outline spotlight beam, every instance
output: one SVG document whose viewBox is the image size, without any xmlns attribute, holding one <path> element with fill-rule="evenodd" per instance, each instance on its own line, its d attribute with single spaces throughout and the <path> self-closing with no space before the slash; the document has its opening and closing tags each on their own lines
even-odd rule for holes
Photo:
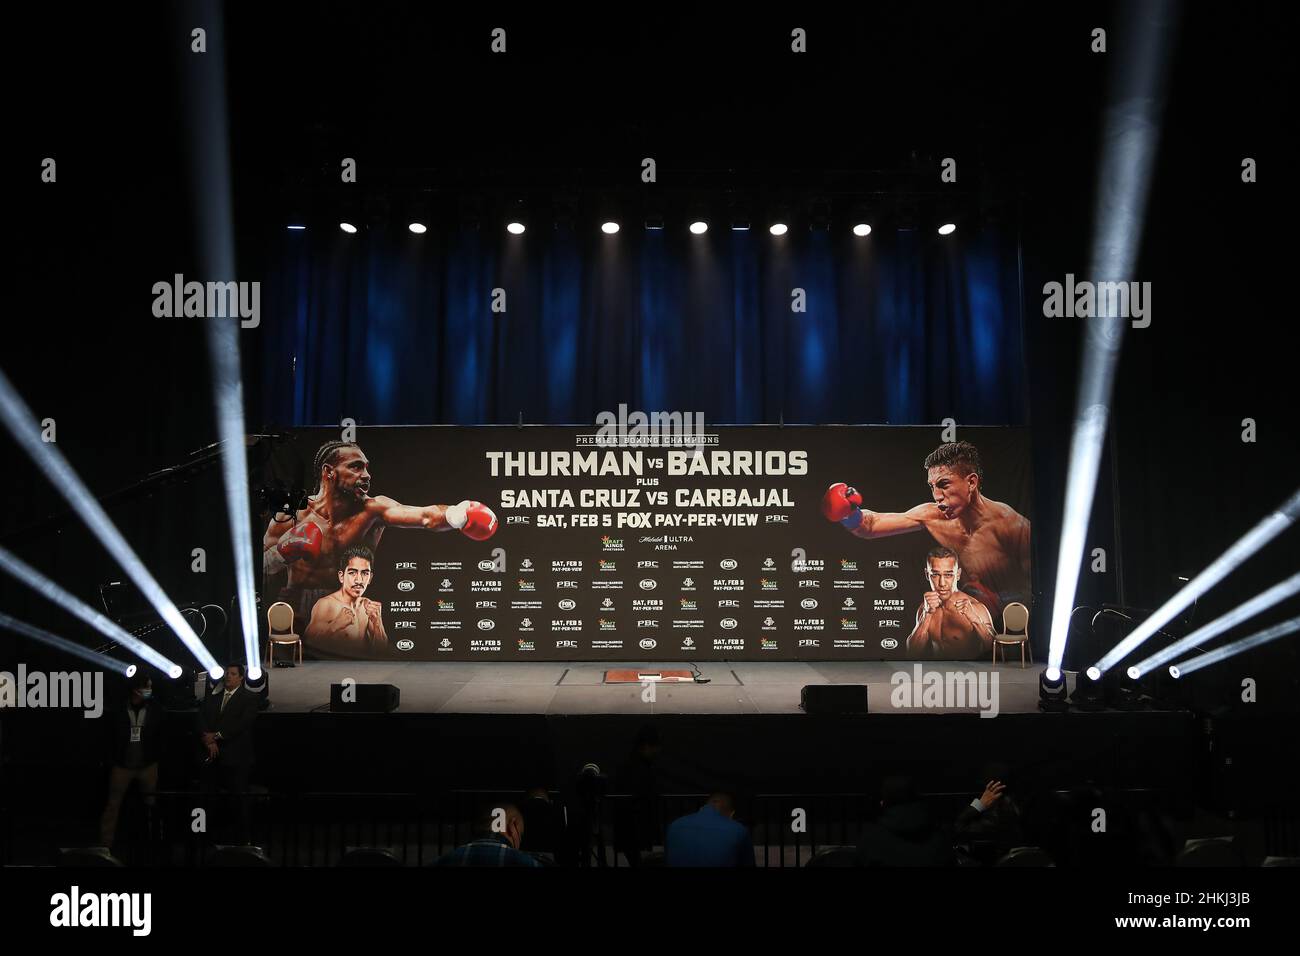
<svg viewBox="0 0 1300 956">
<path fill-rule="evenodd" d="M 200 663 L 211 672 L 220 671 L 216 661 L 119 531 L 102 507 L 55 445 L 42 439 L 35 416 L 0 370 L 0 416 L 15 439 L 45 474 L 48 479 L 141 591 L 149 602 Z"/>
<path fill-rule="evenodd" d="M 190 169 L 201 261 L 211 280 L 235 281 L 234 229 L 232 220 L 225 87 L 225 53 L 219 5 L 205 1 L 200 9 L 212 14 L 208 40 L 209 56 L 184 58 L 182 68 L 192 101 L 200 105 L 190 126 Z M 211 364 L 218 436 L 222 443 L 222 467 L 228 517 L 231 531 L 240 622 L 247 673 L 252 680 L 260 677 L 259 636 L 248 485 L 248 472 L 238 323 L 230 319 L 208 319 L 206 332 Z"/>
<path fill-rule="evenodd" d="M 62 588 L 4 548 L 0 546 L 0 568 L 8 573 L 16 580 L 26 585 L 106 636 L 173 678 L 179 677 L 182 672 L 181 667 L 110 620 Z"/>
<path fill-rule="evenodd" d="M 1172 665 L 1169 669 L 1172 676 L 1178 678 L 1292 633 L 1300 630 L 1300 616 L 1288 620 L 1176 665 Z"/>
<path fill-rule="evenodd" d="M 1090 278 L 1099 281 L 1130 281 L 1144 227 L 1146 203 L 1158 144 L 1168 41 L 1178 9 L 1172 4 L 1128 8 L 1127 32 L 1135 42 L 1121 56 L 1115 94 L 1105 113 L 1102 132 L 1103 150 L 1098 176 L 1096 222 L 1089 262 Z M 1078 400 L 1070 451 L 1051 622 L 1048 667 L 1059 671 L 1065 650 L 1107 428 L 1116 370 L 1128 317 L 1114 314 L 1116 303 L 1106 298 L 1097 317 L 1086 320 Z"/>
<path fill-rule="evenodd" d="M 119 673 L 126 677 L 131 677 L 137 672 L 137 666 L 131 663 L 120 661 L 103 654 L 95 652 L 81 645 L 0 612 L 0 627 L 14 632 L 72 655 L 104 670 Z"/>
<path fill-rule="evenodd" d="M 1300 489 L 1290 499 L 1261 521 L 1133 630 L 1095 665 L 1103 673 L 1113 667 L 1182 610 L 1211 588 L 1257 551 L 1292 525 L 1300 514 Z"/>
<path fill-rule="evenodd" d="M 1129 668 L 1129 676 L 1136 679 L 1221 633 L 1300 592 L 1300 571 L 1298 573 L 1261 593 L 1245 603 Z"/>
</svg>

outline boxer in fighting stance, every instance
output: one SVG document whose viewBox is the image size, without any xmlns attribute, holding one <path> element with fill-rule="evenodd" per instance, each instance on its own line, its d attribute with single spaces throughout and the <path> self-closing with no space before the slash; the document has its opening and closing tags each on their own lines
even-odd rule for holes
<svg viewBox="0 0 1300 956">
<path fill-rule="evenodd" d="M 822 512 L 830 520 L 839 522 L 857 536 L 870 539 L 921 530 L 927 531 L 937 543 L 955 552 L 965 573 L 961 588 L 981 600 L 995 617 L 1010 601 L 1030 602 L 1030 522 L 1007 504 L 984 497 L 981 491 L 982 473 L 977 447 L 966 441 L 943 444 L 926 458 L 923 465 L 933 500 L 902 513 L 873 512 L 862 507 L 863 499 L 858 491 L 842 482 L 832 485 L 823 497 Z"/>
<path fill-rule="evenodd" d="M 263 572 L 268 581 L 288 568 L 288 578 L 278 597 L 293 606 L 297 621 L 308 618 L 318 600 L 337 589 L 336 557 L 354 546 L 365 546 L 374 553 L 386 527 L 429 529 L 437 532 L 455 528 L 475 540 L 488 540 L 498 527 L 495 514 L 482 503 L 467 500 L 455 505 L 409 506 L 383 496 L 370 496 L 369 461 L 357 444 L 331 440 L 320 447 L 314 459 L 314 469 L 319 483 L 317 492 L 307 499 L 307 507 L 290 516 L 273 515 L 264 538 Z"/>
<path fill-rule="evenodd" d="M 981 601 L 958 590 L 961 572 L 957 555 L 950 548 L 938 547 L 927 553 L 925 574 L 930 587 L 917 611 L 914 628 L 906 641 L 906 654 L 909 659 L 974 659 L 991 651 L 994 629 L 991 613 Z"/>
<path fill-rule="evenodd" d="M 337 575 L 340 587 L 316 602 L 303 635 L 304 644 L 317 658 L 372 659 L 387 656 L 388 642 L 382 619 L 380 602 L 363 597 L 372 580 L 373 553 L 363 545 L 346 549 L 339 557 Z"/>
</svg>

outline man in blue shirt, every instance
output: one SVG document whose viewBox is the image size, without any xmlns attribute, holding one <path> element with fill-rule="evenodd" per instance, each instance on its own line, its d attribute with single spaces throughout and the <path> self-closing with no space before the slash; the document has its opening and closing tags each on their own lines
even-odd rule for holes
<svg viewBox="0 0 1300 956">
<path fill-rule="evenodd" d="M 732 796 L 722 791 L 711 794 L 706 804 L 697 812 L 677 819 L 669 825 L 666 837 L 665 857 L 667 866 L 684 867 L 734 867 L 755 865 L 754 851 L 748 828 L 733 819 L 735 811 Z"/>
</svg>

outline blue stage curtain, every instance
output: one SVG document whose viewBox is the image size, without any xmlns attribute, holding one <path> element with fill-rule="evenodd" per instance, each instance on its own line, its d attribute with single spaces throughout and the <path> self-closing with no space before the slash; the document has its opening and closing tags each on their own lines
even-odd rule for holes
<svg viewBox="0 0 1300 956">
<path fill-rule="evenodd" d="M 1026 419 L 1017 246 L 1014 233 L 994 227 L 946 238 L 923 232 L 883 230 L 864 239 L 837 232 L 796 230 L 778 240 L 763 230 L 736 232 L 716 227 L 701 238 L 676 230 L 626 229 L 617 236 L 577 234 L 540 226 L 517 238 L 487 229 L 432 231 L 422 237 L 378 231 L 347 237 L 334 228 L 284 233 L 264 286 L 263 325 L 258 334 L 258 401 L 266 425 L 325 425 L 350 417 L 360 424 L 505 423 L 584 423 L 621 402 L 643 410 L 699 411 L 712 423 L 933 423 L 950 416 L 962 424 L 1024 424 Z M 491 312 L 494 288 L 505 290 L 505 313 Z M 803 289 L 806 312 L 793 311 L 795 289 Z"/>
</svg>

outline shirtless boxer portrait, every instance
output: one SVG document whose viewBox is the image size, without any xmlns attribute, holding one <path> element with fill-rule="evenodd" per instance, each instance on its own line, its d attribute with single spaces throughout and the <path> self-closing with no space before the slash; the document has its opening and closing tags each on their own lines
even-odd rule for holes
<svg viewBox="0 0 1300 956">
<path fill-rule="evenodd" d="M 316 602 L 303 635 L 305 648 L 316 658 L 372 659 L 387 656 L 388 642 L 382 619 L 381 603 L 364 596 L 373 578 L 373 554 L 367 547 L 358 546 L 347 549 L 339 557 L 337 575 L 340 587 Z"/>
<path fill-rule="evenodd" d="M 831 486 L 823 496 L 822 511 L 827 519 L 841 523 L 855 535 L 869 539 L 925 530 L 937 544 L 953 550 L 962 569 L 961 589 L 980 600 L 995 618 L 1005 605 L 1013 601 L 1030 602 L 1030 522 L 1010 506 L 982 495 L 983 472 L 976 446 L 966 441 L 942 444 L 923 461 L 932 500 L 900 513 L 872 511 L 864 508 L 861 493 L 841 481 Z"/>
<path fill-rule="evenodd" d="M 991 650 L 994 628 L 990 611 L 980 600 L 957 589 L 962 574 L 957 555 L 950 548 L 940 547 L 930 551 L 926 558 L 925 575 L 930 587 L 916 613 L 914 628 L 906 641 L 906 654 L 909 659 L 976 659 Z"/>
<path fill-rule="evenodd" d="M 307 619 L 319 599 L 338 589 L 336 558 L 350 548 L 363 546 L 375 553 L 386 527 L 447 531 L 455 528 L 476 541 L 488 540 L 497 530 L 497 518 L 490 508 L 476 501 L 465 500 L 455 505 L 405 505 L 388 497 L 371 495 L 371 464 L 358 444 L 332 440 L 319 447 L 313 465 L 318 490 L 307 498 L 306 507 L 291 515 L 273 515 L 264 537 L 263 571 L 269 593 L 274 582 L 286 576 L 277 598 L 293 606 L 297 621 Z"/>
</svg>

